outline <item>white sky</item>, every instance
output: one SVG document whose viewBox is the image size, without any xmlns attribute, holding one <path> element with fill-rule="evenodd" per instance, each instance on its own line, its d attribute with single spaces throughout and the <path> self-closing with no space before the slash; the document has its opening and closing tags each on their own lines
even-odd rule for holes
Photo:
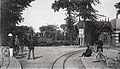
<svg viewBox="0 0 120 69">
<path fill-rule="evenodd" d="M 33 6 L 28 8 L 23 12 L 24 22 L 21 24 L 31 26 L 35 29 L 35 32 L 39 32 L 39 27 L 43 25 L 52 24 L 59 25 L 65 23 L 64 17 L 65 19 L 66 15 L 65 17 L 65 11 L 61 10 L 59 11 L 61 12 L 55 12 L 55 14 L 53 9 L 51 9 L 51 6 L 54 1 L 55 0 L 36 0 L 30 4 Z M 104 15 L 110 18 L 110 20 L 115 18 L 116 10 L 114 6 L 117 2 L 120 2 L 120 0 L 100 0 L 101 2 L 102 3 L 94 7 L 99 11 L 99 13 Z"/>
</svg>

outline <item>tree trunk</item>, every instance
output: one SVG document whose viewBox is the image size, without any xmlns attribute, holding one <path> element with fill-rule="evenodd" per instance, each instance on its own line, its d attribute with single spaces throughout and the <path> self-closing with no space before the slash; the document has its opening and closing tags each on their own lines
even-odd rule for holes
<svg viewBox="0 0 120 69">
<path fill-rule="evenodd" d="M 1 38 L 2 40 L 1 36 L 2 32 L 1 34 L 1 14 L 0 15 L 0 47 L 1 45 Z M 1 8 L 1 0 L 0 1 L 0 8 Z M 1 9 L 0 9 L 0 13 L 1 13 Z"/>
<path fill-rule="evenodd" d="M 70 38 L 70 44 L 72 44 L 72 40 L 73 40 L 72 36 L 72 32 L 71 31 L 69 32 Z"/>
<path fill-rule="evenodd" d="M 84 18 L 83 24 L 84 36 L 84 45 L 88 44 L 87 43 L 86 38 L 86 31 L 85 27 L 86 23 L 86 19 Z"/>
<path fill-rule="evenodd" d="M 69 21 L 70 23 L 69 24 L 71 25 L 71 13 L 70 15 L 71 9 L 69 7 L 68 9 Z M 70 28 L 69 29 L 70 40 L 70 44 L 72 44 L 72 33 Z"/>
</svg>

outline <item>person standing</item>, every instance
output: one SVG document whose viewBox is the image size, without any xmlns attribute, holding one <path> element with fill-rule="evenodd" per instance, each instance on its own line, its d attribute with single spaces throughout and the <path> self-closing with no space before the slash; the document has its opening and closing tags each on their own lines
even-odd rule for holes
<svg viewBox="0 0 120 69">
<path fill-rule="evenodd" d="M 30 59 L 30 55 L 32 51 L 32 55 L 33 59 L 35 59 L 34 52 L 34 40 L 32 36 L 29 36 L 28 41 L 28 47 L 29 51 L 28 55 L 28 59 Z"/>
<path fill-rule="evenodd" d="M 100 49 L 102 53 L 103 51 L 103 42 L 100 38 L 97 42 L 97 46 L 98 44 L 97 49 L 97 53 Z"/>
<path fill-rule="evenodd" d="M 10 50 L 9 48 L 10 52 L 10 57 L 13 57 L 13 51 L 14 43 L 14 39 L 12 35 L 13 34 L 9 34 L 10 38 L 9 43 Z"/>
<path fill-rule="evenodd" d="M 21 54 L 23 54 L 24 47 L 25 43 L 25 41 L 24 37 L 22 37 L 20 43 L 21 41 L 20 50 Z"/>
<path fill-rule="evenodd" d="M 17 34 L 15 37 L 15 44 L 14 42 L 15 46 L 15 51 L 16 53 L 14 54 L 18 55 L 19 53 L 19 44 L 20 44 Z"/>
</svg>

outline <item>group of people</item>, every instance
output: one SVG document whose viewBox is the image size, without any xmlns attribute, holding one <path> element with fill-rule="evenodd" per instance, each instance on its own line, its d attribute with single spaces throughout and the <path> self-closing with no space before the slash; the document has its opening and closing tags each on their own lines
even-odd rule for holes
<svg viewBox="0 0 120 69">
<path fill-rule="evenodd" d="M 87 44 L 87 48 L 86 50 L 81 56 L 81 57 L 85 56 L 83 57 L 90 57 L 92 54 L 92 50 L 89 44 Z M 103 52 L 103 42 L 100 38 L 96 43 L 95 45 L 97 46 L 97 51 L 96 52 L 100 51 Z"/>
<path fill-rule="evenodd" d="M 16 34 L 15 38 L 12 36 L 10 36 L 9 44 L 10 50 L 10 56 L 13 57 L 11 56 L 16 56 L 19 52 L 19 48 L 20 42 L 17 35 Z"/>
<path fill-rule="evenodd" d="M 11 36 L 9 41 L 10 53 L 10 57 L 17 56 L 19 55 L 19 51 L 21 51 L 22 55 L 23 53 L 24 46 L 28 46 L 29 51 L 28 58 L 29 60 L 30 58 L 31 51 L 32 53 L 33 59 L 35 59 L 34 52 L 34 46 L 35 42 L 34 37 L 30 35 L 26 38 L 21 38 L 21 40 L 19 40 L 17 34 L 15 37 Z"/>
<path fill-rule="evenodd" d="M 23 37 L 21 43 L 18 38 L 18 36 L 15 36 L 15 38 L 11 37 L 10 36 L 10 40 L 9 45 L 11 49 L 9 50 L 12 51 L 16 51 L 12 53 L 10 53 L 10 55 L 11 57 L 16 54 L 18 55 L 19 53 L 19 49 L 21 46 L 22 53 L 23 55 L 23 51 L 24 45 L 28 46 L 29 51 L 28 55 L 28 59 L 30 59 L 30 55 L 32 51 L 32 55 L 33 59 L 35 59 L 34 50 L 34 45 L 35 47 L 34 43 L 35 45 L 35 40 L 33 36 L 29 35 L 25 40 Z M 87 44 L 87 48 L 86 50 L 81 56 L 81 57 L 85 56 L 83 57 L 90 57 L 92 54 L 92 50 L 89 44 Z M 99 39 L 96 44 L 97 48 L 97 53 L 99 51 L 103 52 L 103 43 L 101 39 Z M 21 44 L 21 45 L 20 46 L 20 44 Z"/>
</svg>

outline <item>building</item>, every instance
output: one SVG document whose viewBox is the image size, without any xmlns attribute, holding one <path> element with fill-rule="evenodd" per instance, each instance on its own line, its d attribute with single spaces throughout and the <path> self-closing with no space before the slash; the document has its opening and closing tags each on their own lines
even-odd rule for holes
<svg viewBox="0 0 120 69">
<path fill-rule="evenodd" d="M 120 19 L 113 19 L 112 21 L 111 19 L 111 23 L 114 33 L 112 35 L 112 45 L 115 46 L 120 46 Z"/>
<path fill-rule="evenodd" d="M 87 44 L 88 44 L 88 43 L 92 45 L 95 43 L 96 43 L 97 40 L 101 38 L 103 40 L 104 44 L 109 45 L 111 45 L 111 40 L 112 42 L 111 35 L 113 31 L 111 24 L 111 22 L 109 21 L 95 21 L 97 22 L 90 21 L 86 21 L 86 23 L 82 22 L 84 21 L 79 21 L 76 25 L 78 29 L 83 29 L 83 25 L 85 24 L 85 27 L 84 34 L 79 34 L 79 36 L 81 36 L 81 35 L 85 37 L 78 37 L 80 38 L 78 39 L 82 39 L 85 41 L 82 43 Z M 80 40 L 79 40 L 80 42 L 82 41 Z"/>
<path fill-rule="evenodd" d="M 97 33 L 97 39 L 102 39 L 102 40 L 104 44 L 105 45 L 109 45 L 110 46 L 112 42 L 112 36 L 111 36 L 113 33 L 113 29 L 110 21 L 99 21 L 95 23 L 97 24 L 95 25 L 98 25 L 96 30 L 95 33 L 96 35 Z"/>
<path fill-rule="evenodd" d="M 79 21 L 76 25 L 79 30 L 79 37 L 78 38 L 79 38 L 79 43 L 80 45 L 84 45 L 88 43 L 93 44 L 93 42 L 96 40 L 92 39 L 94 37 L 94 32 L 96 28 L 95 24 L 92 22 L 91 21 L 88 21 L 85 23 L 83 21 Z M 85 26 L 85 29 L 83 29 L 84 27 L 83 26 Z M 81 30 L 81 32 L 80 31 Z M 85 25 L 84 24 L 85 24 Z"/>
</svg>

